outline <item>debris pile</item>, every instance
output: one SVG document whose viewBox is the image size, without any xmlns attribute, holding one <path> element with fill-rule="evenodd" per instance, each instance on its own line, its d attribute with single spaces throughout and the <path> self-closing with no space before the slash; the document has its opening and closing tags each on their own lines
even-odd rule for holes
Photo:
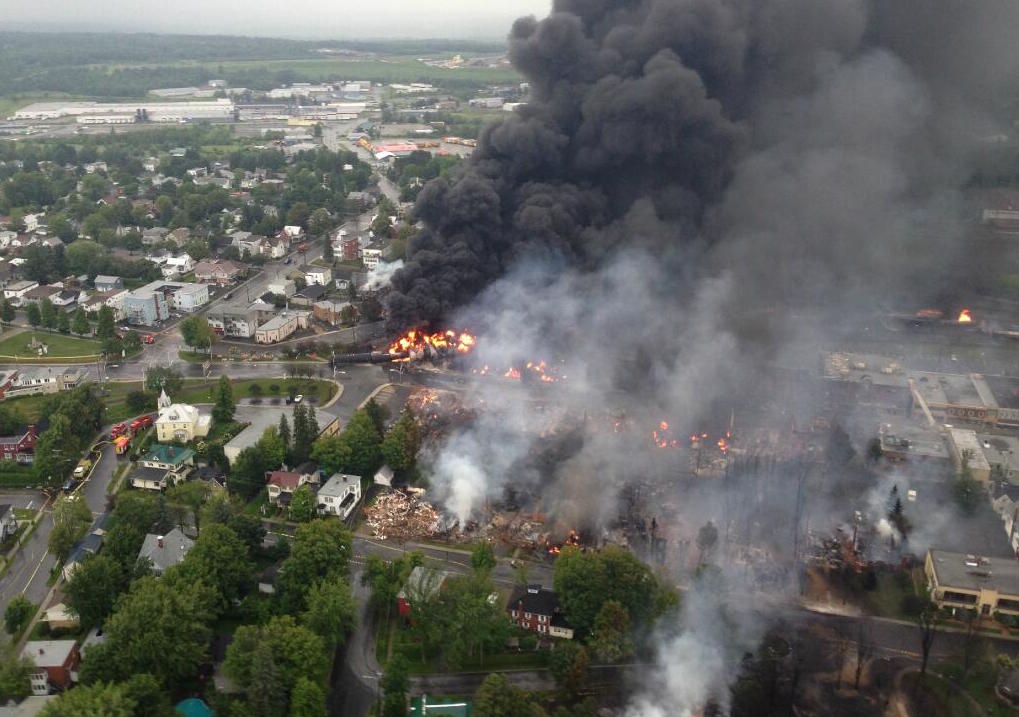
<svg viewBox="0 0 1019 717">
<path fill-rule="evenodd" d="M 373 503 L 365 508 L 365 522 L 375 537 L 382 540 L 393 539 L 403 542 L 430 536 L 442 531 L 440 512 L 416 493 L 395 490 L 380 495 Z"/>
</svg>

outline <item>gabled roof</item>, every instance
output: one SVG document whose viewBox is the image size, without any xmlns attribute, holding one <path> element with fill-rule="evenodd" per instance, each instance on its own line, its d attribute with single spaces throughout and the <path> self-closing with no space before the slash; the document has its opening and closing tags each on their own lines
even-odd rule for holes
<svg viewBox="0 0 1019 717">
<path fill-rule="evenodd" d="M 554 591 L 546 590 L 539 585 L 529 585 L 525 587 L 517 588 L 511 596 L 507 606 L 510 610 L 522 608 L 524 612 L 528 612 L 540 615 L 551 616 L 555 614 L 557 609 L 557 597 Z"/>
<path fill-rule="evenodd" d="M 282 490 L 295 490 L 299 486 L 301 475 L 300 473 L 284 471 L 274 471 L 269 474 L 267 484 L 278 487 Z"/>
<path fill-rule="evenodd" d="M 178 465 L 184 463 L 195 454 L 190 448 L 183 448 L 176 446 L 161 444 L 153 444 L 150 448 L 149 452 L 141 459 L 145 462 L 155 462 L 173 465 Z"/>
<path fill-rule="evenodd" d="M 148 559 L 159 573 L 171 567 L 181 562 L 194 544 L 193 540 L 184 535 L 177 527 L 163 535 L 147 534 L 138 556 L 139 560 Z M 161 539 L 163 546 L 159 545 Z"/>
</svg>

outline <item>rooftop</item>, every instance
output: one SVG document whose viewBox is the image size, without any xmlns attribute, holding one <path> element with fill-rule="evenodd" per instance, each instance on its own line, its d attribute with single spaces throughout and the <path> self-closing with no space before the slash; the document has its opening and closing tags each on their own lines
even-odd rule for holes
<svg viewBox="0 0 1019 717">
<path fill-rule="evenodd" d="M 361 480 L 360 476 L 345 474 L 333 474 L 321 487 L 318 492 L 319 497 L 325 496 L 332 497 L 339 497 L 347 493 L 350 488 L 359 486 Z"/>
<path fill-rule="evenodd" d="M 541 615 L 551 616 L 555 614 L 557 607 L 557 599 L 554 591 L 544 589 L 539 585 L 529 585 L 525 587 L 518 587 L 511 596 L 507 604 L 508 609 L 519 609 L 518 605 L 522 607 L 523 611 Z"/>
<path fill-rule="evenodd" d="M 299 473 L 284 471 L 274 471 L 269 474 L 267 482 L 270 485 L 276 486 L 283 489 L 295 490 L 299 485 L 301 477 Z"/>
<path fill-rule="evenodd" d="M 930 549 L 929 553 L 937 581 L 940 586 L 962 588 L 971 590 L 994 589 L 1001 593 L 1019 596 L 1019 560 L 980 556 Z"/>
<path fill-rule="evenodd" d="M 155 462 L 174 465 L 178 465 L 193 457 L 194 453 L 191 449 L 162 444 L 153 444 L 148 452 L 142 459 L 142 461 Z"/>
<path fill-rule="evenodd" d="M 138 556 L 139 560 L 146 559 L 150 561 L 157 572 L 163 572 L 170 567 L 181 562 L 194 544 L 193 540 L 184 535 L 179 528 L 175 528 L 164 535 L 147 534 Z"/>
<path fill-rule="evenodd" d="M 76 642 L 72 640 L 41 640 L 27 642 L 22 652 L 23 656 L 31 659 L 37 667 L 61 667 L 65 665 L 76 646 Z"/>
</svg>

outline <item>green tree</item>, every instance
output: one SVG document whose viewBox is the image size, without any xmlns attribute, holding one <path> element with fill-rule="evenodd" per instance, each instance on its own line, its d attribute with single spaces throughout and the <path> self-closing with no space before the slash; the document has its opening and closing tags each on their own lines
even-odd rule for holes
<svg viewBox="0 0 1019 717">
<path fill-rule="evenodd" d="M 301 676 L 297 680 L 291 694 L 289 717 L 326 717 L 327 713 L 325 692 L 320 685 L 305 677 Z"/>
<path fill-rule="evenodd" d="M 323 250 L 322 259 L 330 264 L 334 264 L 334 253 L 332 241 L 330 237 L 326 235 L 323 240 Z"/>
<path fill-rule="evenodd" d="M 248 690 L 251 699 L 251 688 L 264 682 L 265 678 L 260 667 L 268 664 L 272 665 L 276 684 L 281 688 L 284 706 L 299 678 L 303 677 L 317 684 L 322 684 L 326 676 L 328 662 L 326 648 L 323 639 L 307 628 L 297 624 L 292 616 L 286 615 L 272 618 L 265 626 L 245 625 L 238 627 L 228 649 L 223 669 L 240 686 Z"/>
<path fill-rule="evenodd" d="M 12 654 L 0 657 L 0 702 L 5 703 L 10 700 L 20 701 L 31 693 L 30 674 L 35 671 L 35 666 L 30 659 Z"/>
<path fill-rule="evenodd" d="M 200 520 L 201 509 L 211 493 L 211 488 L 206 482 L 193 480 L 176 484 L 167 491 L 167 497 L 170 502 L 187 508 L 193 516 L 195 531 L 201 531 Z"/>
<path fill-rule="evenodd" d="M 105 247 L 95 241 L 82 239 L 74 242 L 65 247 L 64 253 L 68 271 L 74 275 L 89 273 L 92 266 L 96 266 L 98 261 L 106 261 L 108 253 Z"/>
<path fill-rule="evenodd" d="M 0 318 L 5 323 L 12 323 L 16 317 L 16 310 L 12 303 L 6 298 L 0 306 Z"/>
<path fill-rule="evenodd" d="M 180 566 L 181 575 L 188 581 L 199 581 L 216 590 L 220 610 L 225 610 L 236 599 L 242 596 L 254 583 L 254 565 L 249 556 L 247 546 L 227 525 L 214 523 L 205 527 Z"/>
<path fill-rule="evenodd" d="M 129 354 L 138 352 L 141 348 L 141 335 L 136 331 L 131 331 L 125 332 L 123 342 L 123 349 Z"/>
<path fill-rule="evenodd" d="M 70 495 L 57 499 L 52 512 L 53 527 L 50 534 L 48 544 L 49 549 L 59 560 L 65 560 L 74 544 L 86 535 L 92 522 L 93 516 L 84 499 L 79 495 Z"/>
<path fill-rule="evenodd" d="M 285 414 L 281 414 L 278 429 L 278 435 L 283 441 L 285 450 L 289 452 L 292 439 L 290 425 Z"/>
<path fill-rule="evenodd" d="M 536 713 L 534 704 L 530 700 L 526 692 L 510 683 L 505 675 L 501 673 L 495 673 L 487 676 L 475 694 L 474 713 L 475 717 L 534 717 Z"/>
<path fill-rule="evenodd" d="M 472 550 L 471 563 L 473 570 L 480 575 L 490 575 L 496 566 L 497 562 L 491 542 L 483 541 L 476 544 Z"/>
<path fill-rule="evenodd" d="M 559 642 L 551 655 L 551 671 L 564 701 L 568 703 L 575 703 L 587 684 L 589 668 L 589 656 L 587 650 L 575 641 Z"/>
<path fill-rule="evenodd" d="M 382 707 L 382 717 L 407 717 L 407 694 L 410 688 L 407 660 L 400 654 L 395 654 L 388 662 L 380 686 L 385 695 Z"/>
<path fill-rule="evenodd" d="M 156 396 L 152 393 L 141 390 L 137 391 L 132 391 L 127 394 L 125 401 L 127 406 L 132 413 L 136 415 L 142 413 L 155 410 L 156 406 Z"/>
<path fill-rule="evenodd" d="M 69 316 L 67 312 L 62 311 L 58 312 L 57 323 L 57 330 L 63 334 L 69 334 L 71 329 Z"/>
<path fill-rule="evenodd" d="M 277 583 L 278 599 L 286 612 L 296 614 L 305 608 L 307 592 L 312 585 L 323 579 L 347 576 L 351 552 L 351 535 L 343 524 L 335 520 L 316 519 L 299 525 L 296 530 L 289 558 L 284 563 Z"/>
<path fill-rule="evenodd" d="M 91 649 L 89 657 L 83 664 L 83 681 L 122 680 L 139 673 L 149 673 L 167 688 L 195 676 L 200 665 L 206 661 L 216 597 L 213 591 L 201 584 L 177 579 L 172 568 L 161 578 L 146 576 L 133 581 L 129 592 L 119 597 L 113 613 L 105 622 L 106 642 Z"/>
<path fill-rule="evenodd" d="M 58 325 L 57 311 L 50 298 L 44 298 L 40 303 L 40 315 L 43 328 L 56 329 Z"/>
<path fill-rule="evenodd" d="M 210 354 L 217 335 L 204 316 L 196 314 L 189 317 L 180 322 L 179 329 L 182 337 L 186 344 L 194 349 L 204 351 L 208 350 Z"/>
<path fill-rule="evenodd" d="M 286 215 L 286 224 L 305 227 L 310 217 L 311 212 L 307 203 L 303 202 L 296 202 L 291 206 Z"/>
<path fill-rule="evenodd" d="M 271 426 L 266 428 L 258 443 L 260 449 L 265 459 L 267 469 L 277 468 L 285 462 L 287 453 L 286 444 L 275 426 Z"/>
<path fill-rule="evenodd" d="M 41 312 L 38 304 L 33 302 L 28 304 L 25 310 L 27 319 L 30 325 L 34 328 L 40 326 L 42 322 Z"/>
<path fill-rule="evenodd" d="M 10 635 L 14 635 L 23 630 L 36 612 L 37 606 L 31 602 L 23 595 L 16 595 L 7 606 L 4 612 L 4 622 L 6 632 Z"/>
<path fill-rule="evenodd" d="M 136 713 L 137 703 L 129 697 L 125 685 L 99 682 L 88 686 L 81 686 L 65 692 L 44 707 L 39 717 L 134 717 Z"/>
<path fill-rule="evenodd" d="M 155 366 L 146 369 L 145 376 L 145 388 L 152 391 L 158 392 L 163 389 L 171 396 L 179 394 L 183 387 L 183 378 L 177 371 L 171 368 Z"/>
<path fill-rule="evenodd" d="M 392 615 L 393 606 L 397 603 L 397 595 L 407 582 L 413 568 L 423 564 L 423 557 L 418 553 L 409 553 L 389 562 L 375 556 L 368 556 L 361 578 L 362 584 L 370 586 L 371 592 L 368 605 L 375 619 L 388 623 Z"/>
<path fill-rule="evenodd" d="M 77 566 L 65 588 L 68 606 L 78 617 L 83 626 L 100 626 L 107 617 L 112 613 L 116 599 L 128 586 L 123 566 L 117 562 L 115 558 L 104 552 L 88 558 Z"/>
<path fill-rule="evenodd" d="M 614 663 L 627 658 L 632 655 L 634 647 L 630 633 L 630 618 L 627 609 L 619 602 L 615 600 L 608 600 L 602 606 L 596 617 L 590 644 L 600 660 L 604 662 Z"/>
<path fill-rule="evenodd" d="M 231 473 L 227 485 L 230 492 L 248 501 L 265 487 L 265 472 L 269 467 L 260 446 L 256 445 L 241 450 L 231 467 Z"/>
<path fill-rule="evenodd" d="M 73 332 L 79 336 L 83 336 L 90 331 L 90 326 L 85 312 L 83 308 L 79 306 L 74 313 L 73 320 L 70 327 Z"/>
<path fill-rule="evenodd" d="M 305 484 L 297 488 L 292 495 L 289 511 L 290 518 L 294 521 L 299 522 L 307 522 L 315 517 L 317 505 L 317 499 L 315 494 L 309 485 Z"/>
<path fill-rule="evenodd" d="M 332 226 L 332 220 L 327 210 L 321 207 L 312 212 L 308 220 L 308 230 L 311 235 L 315 237 L 319 237 L 328 233 Z"/>
<path fill-rule="evenodd" d="M 313 443 L 319 434 L 311 413 L 311 407 L 303 404 L 295 404 L 293 412 L 293 436 L 291 452 L 291 457 L 294 464 L 299 464 L 307 460 L 311 452 Z"/>
<path fill-rule="evenodd" d="M 324 436 L 315 441 L 312 446 L 311 457 L 327 475 L 343 471 L 350 462 L 352 454 L 349 443 L 338 436 Z"/>
<path fill-rule="evenodd" d="M 348 582 L 339 576 L 317 582 L 307 593 L 307 607 L 301 617 L 301 622 L 323 639 L 327 648 L 331 650 L 344 643 L 354 626 L 357 613 L 357 604 Z"/>
<path fill-rule="evenodd" d="M 381 446 L 381 452 L 384 460 L 393 470 L 403 474 L 413 470 L 421 442 L 420 430 L 417 421 L 412 412 L 408 408 L 386 435 Z"/>
<path fill-rule="evenodd" d="M 134 713 L 136 717 L 176 717 L 177 713 L 170 701 L 168 694 L 162 690 L 158 681 L 150 674 L 143 673 L 134 675 L 123 685 L 127 696 L 137 704 Z"/>
<path fill-rule="evenodd" d="M 114 312 L 112 308 L 104 304 L 99 310 L 96 333 L 97 337 L 103 340 L 108 340 L 114 337 L 116 332 Z"/>
<path fill-rule="evenodd" d="M 235 407 L 231 383 L 228 377 L 224 375 L 220 377 L 215 403 L 212 412 L 213 419 L 218 423 L 223 424 L 230 423 L 233 419 Z"/>
<path fill-rule="evenodd" d="M 344 466 L 345 472 L 363 477 L 368 476 L 373 476 L 380 466 L 382 457 L 381 446 L 382 441 L 381 436 L 368 412 L 362 409 L 355 412 L 350 421 L 340 435 L 340 439 L 345 443 L 350 453 L 350 458 Z"/>
</svg>

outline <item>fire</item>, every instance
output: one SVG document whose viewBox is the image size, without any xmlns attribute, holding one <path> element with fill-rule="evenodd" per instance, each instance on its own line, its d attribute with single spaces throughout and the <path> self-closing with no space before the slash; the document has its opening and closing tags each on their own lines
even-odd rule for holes
<svg viewBox="0 0 1019 717">
<path fill-rule="evenodd" d="M 957 322 L 960 323 L 971 323 L 973 319 L 971 313 L 969 309 L 962 309 L 958 317 Z"/>
<path fill-rule="evenodd" d="M 579 533 L 576 529 L 571 529 L 564 540 L 561 546 L 554 545 L 548 548 L 548 553 L 551 555 L 559 555 L 564 547 L 572 546 L 573 547 L 580 547 L 581 543 L 581 538 Z"/>
<path fill-rule="evenodd" d="M 425 351 L 430 349 L 440 351 L 453 351 L 463 354 L 470 353 L 476 343 L 476 337 L 465 331 L 458 332 L 451 329 L 430 334 L 419 330 L 411 330 L 391 344 L 388 350 L 389 354 L 412 353 Z"/>
<path fill-rule="evenodd" d="M 543 360 L 537 361 L 529 361 L 521 368 L 515 367 L 511 367 L 503 373 L 503 378 L 516 379 L 520 379 L 525 375 L 532 375 L 537 377 L 541 381 L 545 383 L 552 383 L 567 378 L 564 374 L 557 375 L 550 372 L 548 364 Z"/>
<path fill-rule="evenodd" d="M 675 448 L 679 447 L 679 442 L 672 434 L 670 430 L 670 425 L 666 420 L 661 420 L 656 429 L 652 431 L 652 440 L 656 447 L 661 448 Z"/>
</svg>

